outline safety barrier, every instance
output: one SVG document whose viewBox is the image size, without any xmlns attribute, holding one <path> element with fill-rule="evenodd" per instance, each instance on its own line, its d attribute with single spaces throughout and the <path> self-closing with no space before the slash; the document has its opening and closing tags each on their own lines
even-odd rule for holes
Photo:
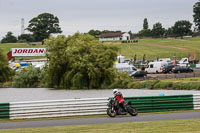
<svg viewBox="0 0 200 133">
<path fill-rule="evenodd" d="M 107 105 L 109 97 L 104 97 L 106 98 L 94 98 L 74 99 L 56 100 L 34 101 L 20 102 L 0 103 L 0 119 L 24 119 L 33 118 L 62 117 L 66 116 L 89 115 L 93 115 L 106 114 Z M 138 110 L 138 112 L 153 112 L 168 111 L 183 110 L 187 110 L 200 109 L 200 94 L 195 94 L 193 95 L 181 95 L 159 96 L 154 96 L 132 97 L 125 97 L 125 101 L 131 101 L 131 102 Z"/>
<path fill-rule="evenodd" d="M 55 117 L 73 116 L 82 115 L 92 115 L 105 114 L 107 106 L 107 99 L 109 98 L 88 98 L 86 99 L 76 99 L 56 100 L 41 101 L 23 102 L 11 102 L 10 105 L 10 119 L 14 119 L 31 118 L 36 118 Z"/>
<path fill-rule="evenodd" d="M 184 110 L 190 110 L 194 109 L 193 100 L 193 95 L 173 95 L 171 96 L 157 96 L 139 97 L 128 97 L 124 99 L 127 101 L 131 101 L 131 102 L 138 110 L 138 112 L 154 112 L 167 111 Z"/>
<path fill-rule="evenodd" d="M 0 119 L 8 119 L 9 117 L 9 103 L 0 103 Z"/>
</svg>

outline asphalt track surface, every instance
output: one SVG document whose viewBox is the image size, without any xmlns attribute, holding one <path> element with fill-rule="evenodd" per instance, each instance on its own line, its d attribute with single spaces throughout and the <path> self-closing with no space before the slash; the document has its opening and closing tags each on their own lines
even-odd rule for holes
<svg viewBox="0 0 200 133">
<path fill-rule="evenodd" d="M 112 123 L 131 122 L 140 122 L 151 121 L 170 120 L 189 119 L 200 119 L 200 112 L 188 112 L 184 113 L 175 113 L 157 114 L 150 114 L 134 116 L 135 117 L 131 116 L 127 115 L 128 116 L 118 116 L 114 118 L 106 117 L 85 118 L 67 119 L 49 120 L 32 121 L 14 122 L 10 122 L 0 123 L 0 129 L 9 129 L 26 128 L 43 127 L 62 126 L 79 125 L 98 124 Z"/>
</svg>

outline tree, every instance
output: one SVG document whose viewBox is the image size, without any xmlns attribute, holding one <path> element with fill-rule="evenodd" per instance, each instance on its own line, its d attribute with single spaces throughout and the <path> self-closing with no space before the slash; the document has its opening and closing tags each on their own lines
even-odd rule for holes
<svg viewBox="0 0 200 133">
<path fill-rule="evenodd" d="M 3 51 L 4 50 L 0 49 L 0 83 L 7 81 L 8 81 L 13 74 L 13 72 L 11 68 L 9 66 L 8 61 L 6 57 L 3 53 Z"/>
<path fill-rule="evenodd" d="M 4 39 L 1 40 L 1 43 L 16 43 L 17 42 L 17 38 L 15 36 L 14 37 L 12 32 L 11 32 L 7 32 L 6 36 L 2 38 Z"/>
<path fill-rule="evenodd" d="M 184 20 L 179 21 L 175 22 L 175 23 L 173 27 L 173 33 L 177 36 L 183 38 L 184 35 L 187 35 L 192 34 L 192 29 L 191 31 L 192 23 L 188 22 L 190 21 Z"/>
<path fill-rule="evenodd" d="M 144 20 L 143 27 L 143 29 L 146 30 L 148 29 L 148 22 L 146 17 Z"/>
<path fill-rule="evenodd" d="M 99 38 L 99 35 L 101 35 L 101 31 L 97 30 L 93 30 L 93 29 L 89 31 L 88 34 L 89 34 L 95 37 L 95 38 Z"/>
<path fill-rule="evenodd" d="M 41 14 L 36 17 L 35 17 L 29 21 L 30 24 L 28 25 L 27 30 L 33 33 L 34 37 L 35 37 L 36 41 L 42 41 L 44 39 L 48 38 L 51 33 L 62 33 L 61 28 L 59 26 L 59 19 L 55 16 L 52 14 L 48 13 L 44 13 L 42 14 Z"/>
<path fill-rule="evenodd" d="M 198 28 L 196 29 L 199 33 L 200 31 L 200 2 L 196 2 L 193 7 L 193 13 L 194 13 L 193 15 L 195 26 Z"/>
<path fill-rule="evenodd" d="M 32 34 L 20 34 L 22 35 L 18 36 L 18 41 L 21 40 L 25 40 L 27 42 L 34 42 L 35 40 Z"/>
<path fill-rule="evenodd" d="M 159 23 L 156 23 L 153 25 L 152 34 L 153 37 L 163 37 L 164 33 L 165 33 L 165 29 L 163 28 L 161 23 L 157 22 Z"/>
<path fill-rule="evenodd" d="M 150 29 L 144 29 L 140 31 L 139 30 L 138 36 L 141 37 L 151 37 L 152 34 Z"/>
<path fill-rule="evenodd" d="M 45 44 L 47 44 L 47 51 L 49 60 L 49 66 L 46 71 L 47 75 L 48 86 L 58 88 L 76 88 L 80 89 L 89 88 L 99 88 L 104 85 L 108 85 L 112 83 L 114 79 L 115 73 L 113 66 L 115 59 L 117 56 L 117 48 L 113 46 L 104 45 L 89 34 L 84 34 L 76 33 L 75 35 L 67 37 L 63 36 L 58 36 L 55 38 L 51 36 L 49 40 L 45 40 Z"/>
<path fill-rule="evenodd" d="M 169 27 L 165 32 L 165 36 L 168 37 L 174 37 L 175 36 L 173 31 L 173 27 Z"/>
<path fill-rule="evenodd" d="M 14 75 L 12 86 L 16 88 L 24 88 L 37 87 L 39 83 L 39 81 L 42 81 L 40 80 L 41 70 L 39 68 L 31 67 L 33 66 L 29 66 L 21 70 L 16 72 L 15 77 Z"/>
</svg>

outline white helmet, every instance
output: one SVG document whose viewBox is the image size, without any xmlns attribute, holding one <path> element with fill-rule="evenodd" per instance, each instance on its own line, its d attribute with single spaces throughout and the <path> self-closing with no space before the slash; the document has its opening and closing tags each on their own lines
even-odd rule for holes
<svg viewBox="0 0 200 133">
<path fill-rule="evenodd" d="M 119 92 L 118 89 L 114 89 L 113 92 L 114 96 L 115 95 Z"/>
</svg>

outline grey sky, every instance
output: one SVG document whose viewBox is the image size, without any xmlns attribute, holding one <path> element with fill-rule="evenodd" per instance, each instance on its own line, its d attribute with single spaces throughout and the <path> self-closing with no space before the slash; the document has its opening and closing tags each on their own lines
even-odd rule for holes
<svg viewBox="0 0 200 133">
<path fill-rule="evenodd" d="M 135 33 L 142 29 L 143 22 L 144 18 L 148 19 L 150 29 L 157 22 L 161 22 L 164 28 L 170 27 L 178 20 L 188 20 L 193 23 L 193 5 L 199 0 L 0 0 L 0 40 L 8 31 L 12 31 L 16 36 L 21 34 L 21 18 L 25 18 L 25 28 L 28 24 L 28 21 L 40 14 L 46 12 L 51 13 L 58 17 L 60 21 L 60 25 L 63 32 L 62 34 L 68 35 L 77 32 L 87 32 L 92 29 L 105 30 L 103 29 L 114 30 L 131 31 Z"/>
</svg>

